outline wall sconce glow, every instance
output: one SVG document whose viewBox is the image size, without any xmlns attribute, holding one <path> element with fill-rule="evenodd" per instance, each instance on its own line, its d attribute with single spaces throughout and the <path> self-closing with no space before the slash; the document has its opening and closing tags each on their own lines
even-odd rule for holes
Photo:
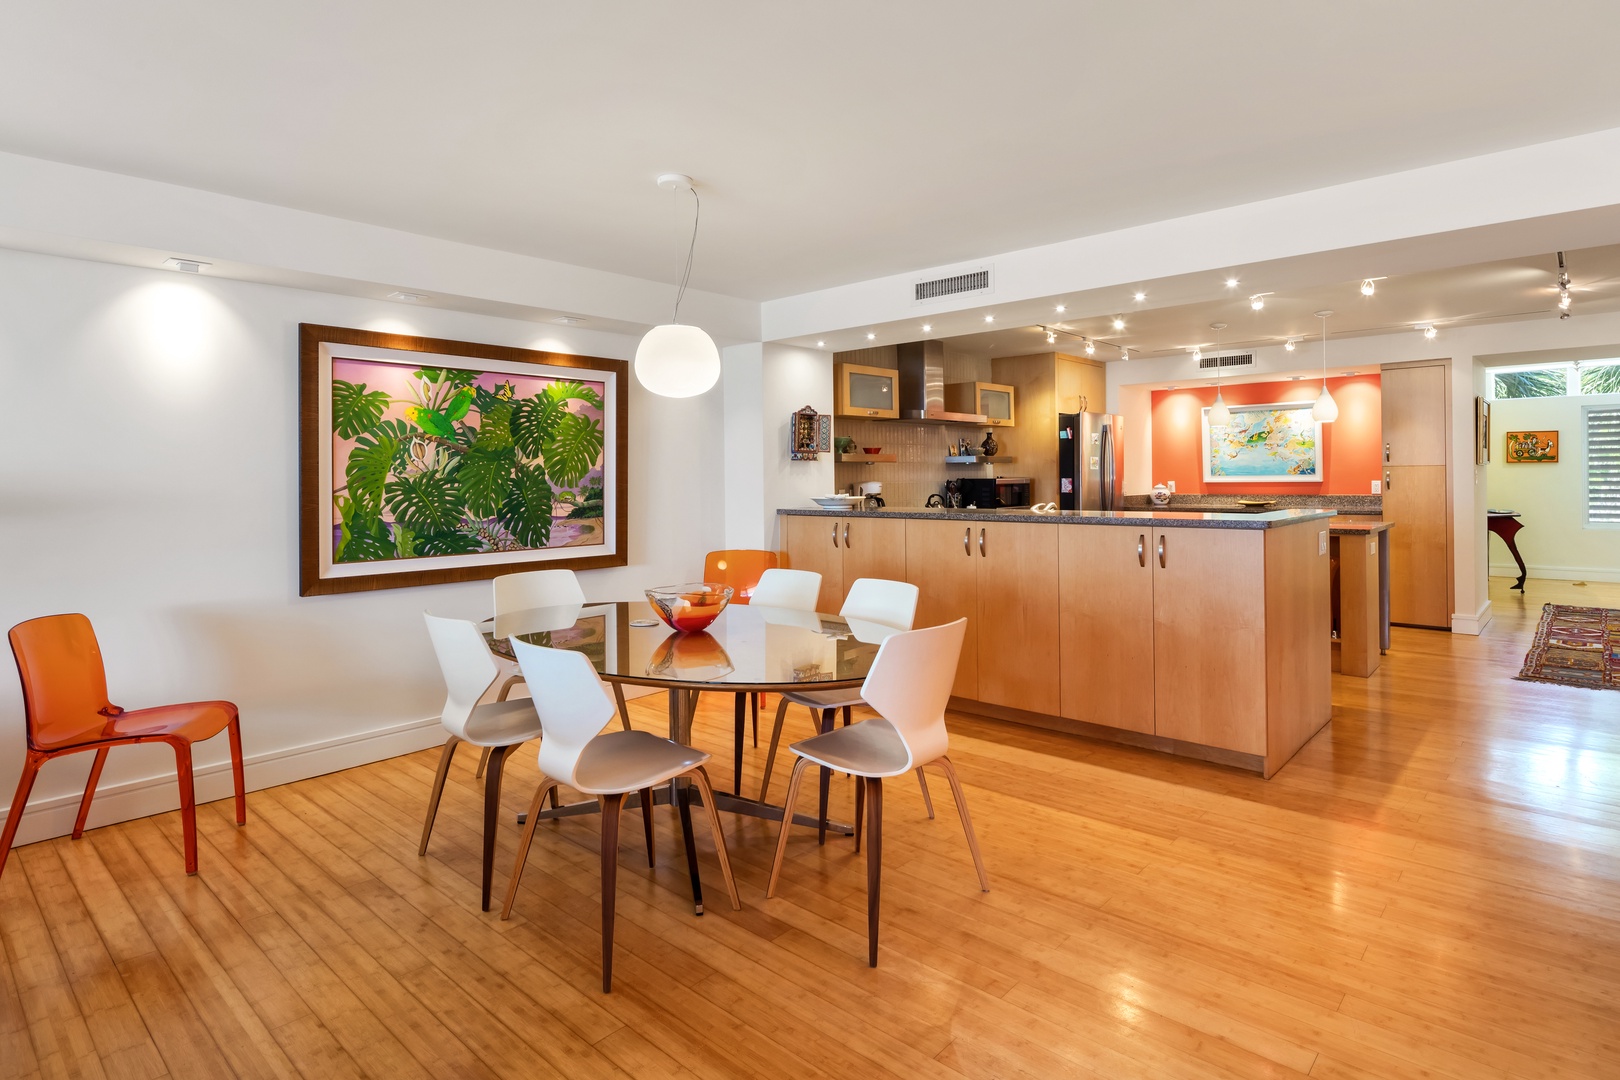
<svg viewBox="0 0 1620 1080">
<path fill-rule="evenodd" d="M 208 291 L 193 283 L 171 278 L 157 280 L 128 294 L 128 321 L 135 332 L 131 356 L 140 364 L 140 372 L 157 391 L 172 399 L 200 399 L 212 392 L 216 373 L 209 361 L 215 357 L 219 344 L 219 329 L 226 323 L 221 305 Z"/>
<path fill-rule="evenodd" d="M 712 388 L 719 379 L 721 366 L 718 350 L 711 337 L 699 327 L 682 324 L 665 324 L 654 327 L 642 338 L 635 355 L 634 368 L 638 381 L 651 392 L 665 397 L 680 398 L 696 396 Z"/>
<path fill-rule="evenodd" d="M 196 274 L 211 266 L 211 263 L 175 257 L 164 259 L 163 266 L 172 269 L 187 273 Z"/>
</svg>

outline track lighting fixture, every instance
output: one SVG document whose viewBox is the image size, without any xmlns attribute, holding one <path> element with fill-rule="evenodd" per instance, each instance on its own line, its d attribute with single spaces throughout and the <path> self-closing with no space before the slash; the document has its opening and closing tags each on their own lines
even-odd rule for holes
<svg viewBox="0 0 1620 1080">
<path fill-rule="evenodd" d="M 1312 410 L 1312 417 L 1323 423 L 1336 421 L 1339 411 L 1336 403 L 1328 390 L 1327 381 L 1327 320 L 1333 313 L 1330 309 L 1314 313 L 1322 320 L 1322 390 Z"/>
<path fill-rule="evenodd" d="M 1128 348 L 1121 346 L 1120 353 L 1120 359 L 1127 361 L 1130 359 Z"/>
<path fill-rule="evenodd" d="M 1285 350 L 1292 352 L 1296 350 L 1297 342 L 1298 339 L 1294 338 L 1288 338 L 1285 342 L 1284 346 Z"/>
<path fill-rule="evenodd" d="M 1438 332 L 1435 326 L 1431 324 L 1418 325 L 1417 329 L 1421 331 L 1425 339 L 1432 340 L 1436 338 Z"/>
<path fill-rule="evenodd" d="M 1258 311 L 1263 309 L 1265 305 L 1265 297 L 1273 294 L 1269 292 L 1251 295 L 1249 299 L 1250 305 L 1253 310 Z"/>
<path fill-rule="evenodd" d="M 1567 271 L 1564 252 L 1560 250 L 1557 254 L 1558 269 L 1560 318 L 1565 320 L 1569 317 L 1572 300 L 1570 290 L 1570 279 Z"/>
<path fill-rule="evenodd" d="M 1375 283 L 1387 279 L 1386 277 L 1371 277 L 1363 279 L 1360 286 L 1360 290 L 1363 296 L 1370 297 L 1374 295 L 1376 286 Z"/>
<path fill-rule="evenodd" d="M 1046 336 L 1048 344 L 1052 344 L 1056 343 L 1056 333 L 1048 330 Z"/>
<path fill-rule="evenodd" d="M 1095 343 L 1089 339 L 1083 339 L 1085 344 L 1084 352 L 1085 351 L 1087 355 L 1095 355 Z"/>
<path fill-rule="evenodd" d="M 1194 346 L 1191 350 L 1192 359 L 1196 362 L 1201 362 L 1202 358 L 1201 348 L 1198 346 Z"/>
</svg>

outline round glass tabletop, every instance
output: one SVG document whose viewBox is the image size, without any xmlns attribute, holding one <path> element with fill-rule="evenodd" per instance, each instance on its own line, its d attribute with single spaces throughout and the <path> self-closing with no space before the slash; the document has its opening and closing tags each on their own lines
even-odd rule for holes
<svg viewBox="0 0 1620 1080">
<path fill-rule="evenodd" d="M 730 605 L 704 632 L 678 633 L 663 623 L 645 600 L 532 609 L 499 615 L 484 627 L 496 655 L 514 658 L 509 639 L 515 637 L 531 644 L 582 651 L 605 680 L 669 688 L 694 688 L 699 685 L 766 691 L 800 688 L 833 689 L 857 685 L 864 679 L 883 639 L 899 631 L 889 626 L 831 615 L 754 605 Z"/>
</svg>

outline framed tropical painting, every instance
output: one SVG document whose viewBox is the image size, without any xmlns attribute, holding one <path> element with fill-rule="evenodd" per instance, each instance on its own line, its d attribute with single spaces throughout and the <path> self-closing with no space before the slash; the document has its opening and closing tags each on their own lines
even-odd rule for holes
<svg viewBox="0 0 1620 1080">
<path fill-rule="evenodd" d="M 317 595 L 489 578 L 525 569 L 614 567 L 627 563 L 625 443 L 627 427 L 626 361 L 304 324 L 300 325 L 300 595 Z"/>
<path fill-rule="evenodd" d="M 1203 480 L 1322 483 L 1322 425 L 1312 417 L 1313 401 L 1229 406 L 1230 424 L 1211 427 L 1207 407 L 1203 411 L 1202 424 Z"/>
</svg>

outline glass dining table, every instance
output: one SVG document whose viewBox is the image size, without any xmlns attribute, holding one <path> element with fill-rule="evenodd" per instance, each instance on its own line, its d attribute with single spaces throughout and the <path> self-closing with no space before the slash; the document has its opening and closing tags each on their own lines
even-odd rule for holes
<svg viewBox="0 0 1620 1080">
<path fill-rule="evenodd" d="M 688 745 L 698 697 L 703 692 L 745 693 L 856 688 L 864 681 L 883 639 L 898 631 L 885 625 L 826 614 L 756 605 L 729 605 L 704 632 L 678 633 L 659 620 L 650 603 L 640 600 L 530 609 L 498 615 L 483 627 L 494 653 L 513 660 L 512 640 L 584 653 L 606 683 L 660 688 L 667 692 L 668 738 Z M 734 750 L 734 790 L 716 793 L 717 809 L 779 821 L 783 809 L 741 794 L 742 743 L 739 735 Z M 540 817 L 558 817 L 599 811 L 595 799 L 543 810 Z M 798 814 L 795 822 L 845 833 L 852 831 L 845 826 Z M 656 802 L 662 805 L 675 797 L 673 787 L 655 793 Z M 832 724 L 830 711 L 821 717 L 824 731 Z M 828 776 L 822 771 L 823 814 Z"/>
</svg>

